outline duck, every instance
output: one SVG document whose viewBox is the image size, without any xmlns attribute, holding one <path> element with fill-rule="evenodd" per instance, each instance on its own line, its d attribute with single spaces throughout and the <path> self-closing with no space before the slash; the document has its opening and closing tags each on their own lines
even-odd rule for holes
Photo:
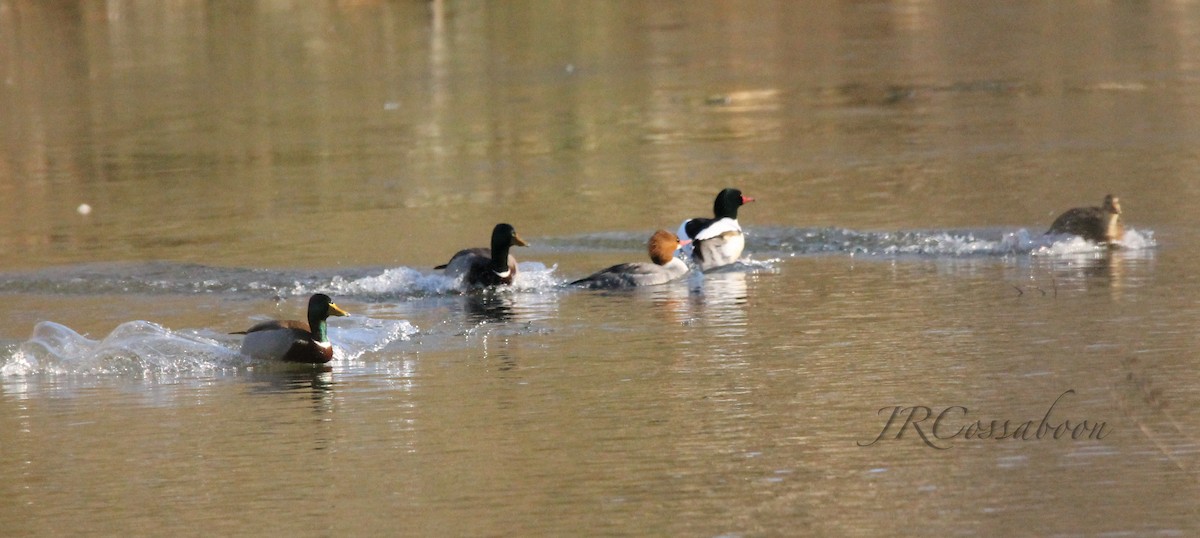
<svg viewBox="0 0 1200 538">
<path fill-rule="evenodd" d="M 466 285 L 476 287 L 486 287 L 502 285 L 511 285 L 517 273 L 517 260 L 508 252 L 512 246 L 530 246 L 517 233 L 514 227 L 505 223 L 495 225 L 492 234 L 490 248 L 475 248 L 460 250 L 445 264 L 434 267 L 443 271 L 446 276 L 456 278 L 462 276 Z"/>
<path fill-rule="evenodd" d="M 573 286 L 579 286 L 595 289 L 609 289 L 658 285 L 678 279 L 688 272 L 689 268 L 683 260 L 674 256 L 675 252 L 690 241 L 681 241 L 677 235 L 661 229 L 655 232 L 648 241 L 648 253 L 653 263 L 639 262 L 625 263 L 612 266 L 589 276 L 569 283 Z"/>
<path fill-rule="evenodd" d="M 1107 194 L 1101 207 L 1085 207 L 1073 208 L 1060 215 L 1052 224 L 1046 234 L 1070 234 L 1080 236 L 1090 241 L 1115 247 L 1124 235 L 1124 229 L 1120 220 L 1121 210 L 1119 200 L 1115 195 Z"/>
<path fill-rule="evenodd" d="M 741 255 L 745 245 L 744 235 L 737 219 L 738 207 L 756 201 L 735 188 L 726 188 L 719 192 L 714 202 L 714 218 L 694 218 L 683 221 L 677 234 L 681 238 L 690 241 L 691 245 L 683 250 L 683 257 L 689 256 L 702 272 L 735 263 Z"/>
<path fill-rule="evenodd" d="M 333 347 L 327 336 L 327 318 L 331 316 L 348 316 L 347 312 L 338 307 L 327 294 L 318 293 L 311 296 L 308 303 L 307 322 L 296 320 L 272 320 L 259 323 L 246 330 L 233 333 L 245 335 L 241 349 L 241 353 L 255 359 L 295 363 L 324 364 L 333 359 Z"/>
</svg>

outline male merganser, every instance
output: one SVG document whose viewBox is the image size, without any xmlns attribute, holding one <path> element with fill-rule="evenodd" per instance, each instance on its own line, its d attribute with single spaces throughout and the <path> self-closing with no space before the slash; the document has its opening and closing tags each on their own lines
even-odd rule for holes
<svg viewBox="0 0 1200 538">
<path fill-rule="evenodd" d="M 511 246 L 528 246 L 528 244 L 518 236 L 514 228 L 508 224 L 502 223 L 496 225 L 493 231 L 490 248 L 476 248 L 460 250 L 445 264 L 435 267 L 435 269 L 444 269 L 444 275 L 452 277 L 464 276 L 464 282 L 470 286 L 490 286 L 511 284 L 517 272 L 517 261 L 509 252 Z"/>
<path fill-rule="evenodd" d="M 638 262 L 615 265 L 582 279 L 572 282 L 571 285 L 578 285 L 594 289 L 631 287 L 656 285 L 669 282 L 685 275 L 689 269 L 685 261 L 674 257 L 674 253 L 684 244 L 675 234 L 660 229 L 653 234 L 648 243 L 648 252 L 653 263 Z"/>
<path fill-rule="evenodd" d="M 1058 217 L 1051 226 L 1047 234 L 1071 234 L 1080 236 L 1087 240 L 1112 246 L 1123 238 L 1124 230 L 1120 218 L 1121 211 L 1118 197 L 1107 194 L 1101 207 L 1083 207 L 1070 209 Z"/>
<path fill-rule="evenodd" d="M 740 190 L 732 188 L 726 188 L 717 195 L 714 204 L 714 218 L 695 218 L 683 221 L 679 229 L 678 235 L 692 242 L 691 247 L 684 250 L 684 256 L 691 255 L 693 260 L 703 271 L 731 264 L 737 261 L 744 248 L 744 236 L 737 219 L 738 208 L 747 203 L 753 202 L 754 198 L 744 196 Z"/>
<path fill-rule="evenodd" d="M 318 293 L 311 297 L 308 304 L 307 322 L 295 320 L 273 320 L 259 323 L 246 330 L 233 333 L 246 335 L 241 348 L 241 353 L 256 359 L 275 360 L 300 363 L 323 364 L 333 359 L 333 347 L 328 339 L 326 319 L 330 316 L 345 316 L 349 314 L 339 308 L 328 295 Z"/>
</svg>

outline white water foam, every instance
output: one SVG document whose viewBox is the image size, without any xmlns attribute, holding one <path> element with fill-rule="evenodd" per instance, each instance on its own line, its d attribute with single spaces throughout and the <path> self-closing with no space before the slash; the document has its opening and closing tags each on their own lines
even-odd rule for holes
<svg viewBox="0 0 1200 538">
<path fill-rule="evenodd" d="M 354 316 L 347 318 L 341 318 L 336 325 L 331 322 L 328 332 L 330 341 L 334 342 L 335 360 L 352 361 L 362 358 L 365 354 L 380 351 L 393 342 L 409 340 L 420 331 L 416 326 L 404 320 L 385 320 Z"/>
<path fill-rule="evenodd" d="M 182 374 L 208 374 L 251 366 L 254 361 L 240 353 L 240 339 L 234 336 L 195 330 L 173 331 L 154 323 L 140 320 L 123 323 L 101 340 L 93 340 L 64 325 L 48 321 L 38 322 L 28 340 L 22 342 L 0 367 L 0 376 L 12 376 L 78 374 L 106 375 L 113 374 L 141 377 Z M 393 342 L 410 340 L 419 330 L 405 320 L 384 320 L 355 316 L 330 327 L 329 334 L 335 346 L 335 360 L 354 361 L 369 353 L 380 351 Z"/>
<path fill-rule="evenodd" d="M 429 273 L 423 272 L 407 267 L 400 267 L 385 270 L 382 274 L 350 279 L 335 275 L 328 283 L 295 282 L 293 286 L 279 292 L 286 295 L 303 296 L 321 292 L 335 296 L 352 296 L 358 298 L 388 298 L 456 294 L 468 291 L 461 278 L 452 278 L 442 275 L 440 271 Z M 519 262 L 516 276 L 510 289 L 521 292 L 537 292 L 550 290 L 564 283 L 554 275 L 557 265 L 548 268 L 540 262 Z"/>
<path fill-rule="evenodd" d="M 1044 235 L 1042 242 L 1033 243 L 1029 251 L 1032 255 L 1039 256 L 1045 255 L 1052 256 L 1073 256 L 1083 254 L 1104 253 L 1110 250 L 1108 246 L 1095 243 L 1078 236 L 1066 235 Z M 1131 228 L 1126 230 L 1121 241 L 1117 242 L 1119 250 L 1128 252 L 1149 250 L 1156 247 L 1157 243 L 1154 239 L 1152 230 L 1139 231 Z M 1045 244 L 1046 240 L 1050 244 Z"/>
<path fill-rule="evenodd" d="M 200 373 L 241 366 L 247 362 L 244 356 L 217 340 L 194 331 L 174 331 L 148 321 L 132 321 L 121 324 L 102 340 L 92 340 L 63 325 L 44 320 L 35 326 L 30 339 L 20 344 L 15 353 L 0 366 L 0 375 L 62 374 L 84 373 L 95 374 L 131 374 L 143 376 L 158 374 Z"/>
<path fill-rule="evenodd" d="M 539 262 L 519 262 L 518 267 L 518 272 L 511 287 L 516 291 L 525 292 L 535 292 L 548 291 L 563 285 L 566 281 L 555 276 L 554 273 L 558 268 L 557 264 L 549 267 Z"/>
<path fill-rule="evenodd" d="M 325 289 L 336 295 L 368 296 L 421 295 L 440 295 L 457 291 L 459 284 L 456 279 L 447 277 L 439 273 L 424 273 L 408 267 L 400 267 L 386 270 L 382 274 L 349 280 L 336 275 Z M 312 290 L 301 290 L 297 295 L 312 294 Z"/>
</svg>

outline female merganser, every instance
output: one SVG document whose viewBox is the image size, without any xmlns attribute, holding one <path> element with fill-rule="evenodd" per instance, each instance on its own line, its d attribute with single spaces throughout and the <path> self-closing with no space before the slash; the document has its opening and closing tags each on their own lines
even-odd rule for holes
<svg viewBox="0 0 1200 538">
<path fill-rule="evenodd" d="M 744 196 L 740 190 L 732 188 L 726 188 L 717 195 L 714 204 L 714 218 L 695 218 L 683 221 L 679 229 L 678 235 L 692 242 L 691 246 L 684 250 L 684 256 L 691 254 L 693 260 L 699 267 L 703 271 L 731 264 L 737 261 L 744 248 L 744 236 L 737 219 L 737 211 L 740 206 L 755 201 L 750 197 Z"/>
<path fill-rule="evenodd" d="M 1094 242 L 1114 246 L 1123 238 L 1124 230 L 1120 218 L 1121 210 L 1118 198 L 1110 194 L 1105 197 L 1102 207 L 1084 207 L 1070 209 L 1057 218 L 1051 226 L 1047 234 L 1070 234 L 1077 235 Z"/>
<path fill-rule="evenodd" d="M 244 331 L 232 333 L 245 335 L 241 349 L 242 354 L 258 359 L 300 363 L 321 364 L 329 362 L 333 357 L 333 347 L 328 339 L 326 319 L 330 316 L 345 316 L 349 314 L 339 308 L 328 295 L 318 293 L 311 297 L 308 304 L 307 322 L 295 320 L 273 320 L 259 323 Z"/>
<path fill-rule="evenodd" d="M 659 285 L 669 282 L 685 275 L 690 270 L 684 261 L 674 257 L 674 252 L 687 242 L 681 242 L 675 234 L 660 229 L 653 234 L 648 243 L 648 252 L 653 263 L 638 262 L 615 265 L 582 279 L 572 282 L 571 285 L 577 285 L 595 289 Z"/>
<path fill-rule="evenodd" d="M 509 252 L 511 246 L 528 246 L 528 244 L 518 236 L 514 228 L 508 224 L 502 223 L 496 225 L 493 231 L 490 248 L 479 248 L 465 249 L 455 253 L 448 263 L 435 267 L 435 269 L 444 269 L 445 276 L 456 277 L 465 275 L 464 282 L 470 286 L 490 286 L 511 284 L 517 272 L 517 261 Z"/>
</svg>

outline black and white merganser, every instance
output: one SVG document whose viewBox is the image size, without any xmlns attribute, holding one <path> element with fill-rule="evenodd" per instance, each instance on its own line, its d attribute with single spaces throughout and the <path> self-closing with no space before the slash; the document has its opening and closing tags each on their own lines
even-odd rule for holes
<svg viewBox="0 0 1200 538">
<path fill-rule="evenodd" d="M 1060 215 L 1052 224 L 1047 234 L 1070 234 L 1077 235 L 1094 242 L 1115 247 L 1117 243 L 1123 238 L 1124 230 L 1120 218 L 1121 211 L 1119 199 L 1113 195 L 1107 194 L 1101 207 L 1085 207 L 1073 208 Z"/>
<path fill-rule="evenodd" d="M 653 234 L 648 243 L 648 252 L 653 263 L 637 262 L 615 265 L 582 279 L 572 282 L 571 285 L 588 287 L 594 289 L 605 289 L 659 285 L 678 279 L 689 271 L 687 264 L 681 259 L 674 257 L 674 253 L 684 244 L 675 234 L 660 229 Z"/>
<path fill-rule="evenodd" d="M 492 235 L 490 248 L 476 248 L 460 250 L 445 264 L 435 267 L 435 269 L 444 269 L 445 276 L 454 277 L 463 276 L 464 283 L 469 286 L 478 286 L 482 287 L 511 284 L 517 272 L 517 261 L 509 252 L 511 246 L 529 246 L 526 242 L 520 238 L 513 227 L 508 224 L 502 223 L 495 226 Z"/>
<path fill-rule="evenodd" d="M 685 258 L 690 254 L 695 264 L 703 271 L 709 270 L 731 264 L 737 261 L 743 251 L 745 242 L 742 230 L 737 220 L 738 208 L 747 203 L 754 202 L 754 198 L 744 196 L 740 190 L 732 188 L 726 188 L 717 195 L 714 204 L 714 218 L 694 218 L 686 220 L 681 224 L 678 233 L 679 237 L 692 241 L 690 247 L 684 249 L 683 254 Z"/>
<path fill-rule="evenodd" d="M 326 321 L 329 316 L 345 316 L 349 314 L 337 306 L 328 295 L 317 293 L 310 298 L 307 311 L 307 322 L 296 320 L 273 320 L 260 323 L 244 331 L 232 333 L 245 335 L 241 349 L 241 353 L 256 359 L 315 364 L 324 364 L 333 359 L 333 347 L 328 338 Z"/>
</svg>

